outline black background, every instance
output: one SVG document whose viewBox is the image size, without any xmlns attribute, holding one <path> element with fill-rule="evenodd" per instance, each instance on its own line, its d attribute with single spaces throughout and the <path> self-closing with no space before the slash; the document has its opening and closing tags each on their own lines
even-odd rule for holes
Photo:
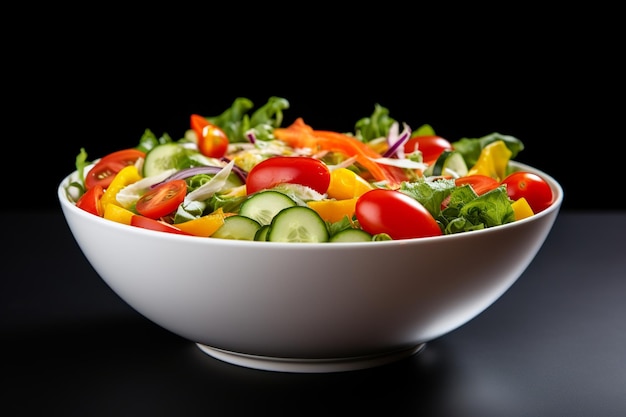
<svg viewBox="0 0 626 417">
<path fill-rule="evenodd" d="M 318 130 L 353 131 L 355 121 L 372 113 L 376 102 L 388 108 L 392 117 L 415 128 L 426 122 L 449 141 L 497 132 L 518 137 L 527 147 L 515 159 L 541 169 L 559 181 L 565 190 L 564 210 L 608 210 L 625 208 L 619 200 L 624 136 L 620 125 L 623 103 L 618 57 L 611 48 L 618 30 L 610 25 L 594 28 L 544 14 L 520 21 L 513 12 L 493 18 L 464 18 L 459 10 L 455 16 L 428 15 L 378 14 L 376 10 L 357 16 L 299 13 L 294 10 L 274 24 L 253 13 L 232 15 L 232 20 L 209 18 L 206 12 L 188 13 L 183 20 L 161 14 L 157 19 L 108 11 L 98 19 L 52 20 L 28 26 L 38 35 L 6 46 L 4 99 L 5 159 L 11 192 L 4 192 L 2 208 L 57 209 L 56 187 L 65 175 L 74 170 L 75 157 L 83 146 L 92 160 L 120 148 L 135 146 L 145 129 L 179 138 L 188 127 L 190 113 L 214 116 L 227 109 L 237 97 L 249 97 L 258 108 L 274 95 L 290 100 L 283 126 L 300 117 Z M 34 183 L 36 190 L 23 199 Z"/>
<path fill-rule="evenodd" d="M 389 108 L 393 117 L 415 127 L 427 122 L 449 140 L 498 132 L 519 137 L 527 146 L 517 159 L 537 167 L 558 179 L 565 189 L 565 211 L 623 210 L 624 131 L 623 114 L 622 14 L 590 5 L 529 9 L 507 4 L 507 9 L 478 10 L 474 2 L 435 14 L 413 4 L 410 11 L 389 3 L 352 7 L 346 13 L 322 4 L 284 7 L 269 3 L 235 4 L 235 11 L 210 1 L 207 10 L 140 9 L 131 10 L 100 4 L 62 6 L 25 3 L 29 10 L 6 9 L 1 30 L 2 108 L 0 114 L 3 191 L 0 195 L 7 228 L 2 301 L 6 358 L 5 409 L 77 410 L 126 415 L 143 406 L 157 416 L 172 410 L 216 410 L 238 408 L 290 409 L 343 407 L 428 414 L 440 404 L 466 416 L 469 404 L 486 415 L 527 415 L 534 410 L 549 413 L 623 415 L 624 404 L 618 389 L 623 378 L 621 311 L 620 218 L 565 212 L 547 245 L 517 287 L 478 319 L 432 345 L 422 357 L 387 368 L 338 376 L 284 376 L 234 369 L 217 361 L 208 362 L 194 347 L 141 319 L 97 278 L 62 224 L 56 192 L 60 180 L 74 169 L 74 158 L 82 146 L 94 158 L 135 143 L 146 128 L 179 136 L 186 130 L 190 113 L 219 114 L 241 95 L 261 106 L 273 94 L 290 100 L 285 124 L 299 116 L 318 129 L 351 130 L 356 119 L 370 114 L 376 102 Z M 444 354 L 434 368 L 425 368 L 431 352 Z M 16 211 L 43 212 L 31 218 Z M 146 350 L 146 337 L 155 350 Z"/>
</svg>

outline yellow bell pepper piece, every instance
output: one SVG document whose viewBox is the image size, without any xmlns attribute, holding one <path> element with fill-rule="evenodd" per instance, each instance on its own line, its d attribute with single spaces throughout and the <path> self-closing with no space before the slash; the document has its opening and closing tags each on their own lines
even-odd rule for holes
<svg viewBox="0 0 626 417">
<path fill-rule="evenodd" d="M 338 200 L 351 199 L 355 197 L 358 197 L 367 191 L 373 189 L 373 186 L 360 176 L 354 172 L 346 168 L 338 168 L 331 171 L 330 183 L 327 192 L 329 198 Z"/>
<path fill-rule="evenodd" d="M 246 195 L 246 187 L 244 183 L 243 185 L 235 187 L 231 189 L 226 193 L 223 194 L 224 197 L 245 197 Z"/>
<path fill-rule="evenodd" d="M 216 211 L 198 218 L 181 223 L 175 224 L 179 229 L 196 236 L 207 237 L 211 236 L 218 228 L 224 224 L 225 215 L 222 208 L 218 208 Z"/>
<path fill-rule="evenodd" d="M 325 221 L 334 222 L 342 220 L 344 216 L 346 216 L 351 219 L 355 211 L 355 207 L 358 197 L 339 200 L 327 200 L 311 201 L 307 202 L 308 206 L 315 210 Z"/>
<path fill-rule="evenodd" d="M 115 176 L 110 184 L 105 191 L 101 199 L 103 210 L 106 210 L 107 205 L 111 204 L 120 205 L 116 200 L 116 196 L 119 191 L 128 185 L 139 181 L 142 177 L 135 165 L 128 165 L 120 170 Z"/>
<path fill-rule="evenodd" d="M 469 171 L 467 175 L 472 175 L 479 174 L 489 176 L 499 181 L 501 181 L 506 175 L 506 169 L 512 153 L 507 147 L 503 140 L 498 140 L 489 144 L 483 148 L 476 163 Z"/>
<path fill-rule="evenodd" d="M 114 204 L 108 204 L 104 211 L 103 218 L 114 221 L 120 223 L 130 225 L 131 218 L 136 214 L 131 211 L 118 205 Z"/>
<path fill-rule="evenodd" d="M 532 209 L 527 201 L 524 197 L 522 197 L 512 203 L 511 205 L 514 211 L 515 220 L 519 220 L 535 215 Z"/>
</svg>

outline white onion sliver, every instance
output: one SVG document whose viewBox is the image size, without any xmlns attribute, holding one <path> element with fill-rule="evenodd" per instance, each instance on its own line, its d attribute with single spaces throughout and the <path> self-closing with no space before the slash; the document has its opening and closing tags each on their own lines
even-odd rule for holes
<svg viewBox="0 0 626 417">
<path fill-rule="evenodd" d="M 184 179 L 195 175 L 202 174 L 215 174 L 219 172 L 224 166 L 200 166 L 198 167 L 187 168 L 176 172 L 164 180 L 163 182 L 179 179 Z"/>
<path fill-rule="evenodd" d="M 417 162 L 409 159 L 402 159 L 383 157 L 381 158 L 369 158 L 373 161 L 380 164 L 410 169 L 420 169 L 424 170 L 429 166 L 426 164 L 421 162 Z"/>
<path fill-rule="evenodd" d="M 357 160 L 357 156 L 353 156 L 335 165 L 329 166 L 329 170 L 332 171 L 341 168 L 346 168 L 354 164 Z"/>
<path fill-rule="evenodd" d="M 208 199 L 214 194 L 222 189 L 226 183 L 234 165 L 234 161 L 232 160 L 223 168 L 207 182 L 198 188 L 186 195 L 185 201 L 192 201 L 196 200 L 201 201 Z"/>
<path fill-rule="evenodd" d="M 134 203 L 147 191 L 154 185 L 162 182 L 173 174 L 177 170 L 173 169 L 169 169 L 155 175 L 143 178 L 138 181 L 123 188 L 116 194 L 115 198 L 123 207 L 128 208 Z"/>
</svg>

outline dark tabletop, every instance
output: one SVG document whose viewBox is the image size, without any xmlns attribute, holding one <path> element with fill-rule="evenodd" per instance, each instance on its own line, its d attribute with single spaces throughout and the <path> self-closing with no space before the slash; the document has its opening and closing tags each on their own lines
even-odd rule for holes
<svg viewBox="0 0 626 417">
<path fill-rule="evenodd" d="M 192 343 L 162 329 L 130 308 L 100 279 L 79 251 L 59 210 L 25 213 L 5 212 L 0 293 L 2 359 L 0 412 L 7 416 L 32 415 L 95 416 L 160 416 L 233 415 L 355 415 L 366 412 L 383 415 L 484 416 L 579 416 L 624 417 L 626 411 L 626 212 L 562 212 L 539 254 L 512 288 L 487 310 L 462 327 L 429 343 L 424 351 L 408 359 L 373 369 L 327 374 L 298 374 L 253 370 L 225 363 L 204 354 Z"/>
</svg>

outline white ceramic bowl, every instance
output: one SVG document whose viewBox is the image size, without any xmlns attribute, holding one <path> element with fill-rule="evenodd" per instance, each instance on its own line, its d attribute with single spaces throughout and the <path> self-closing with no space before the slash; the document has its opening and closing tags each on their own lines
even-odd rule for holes
<svg viewBox="0 0 626 417">
<path fill-rule="evenodd" d="M 428 342 L 462 326 L 490 306 L 520 277 L 542 246 L 556 220 L 563 198 L 562 188 L 552 177 L 529 166 L 513 162 L 519 168 L 538 173 L 549 182 L 556 200 L 550 208 L 529 218 L 498 227 L 452 235 L 407 240 L 358 243 L 282 243 L 226 240 L 175 235 L 120 224 L 92 215 L 78 208 L 68 200 L 64 189 L 71 176 L 66 177 L 58 187 L 58 196 L 64 215 L 76 241 L 89 262 L 111 289 L 143 316 L 164 328 L 195 343 L 207 354 L 230 363 L 260 369 L 291 372 L 330 372 L 360 369 L 384 364 L 415 354 Z"/>
</svg>

